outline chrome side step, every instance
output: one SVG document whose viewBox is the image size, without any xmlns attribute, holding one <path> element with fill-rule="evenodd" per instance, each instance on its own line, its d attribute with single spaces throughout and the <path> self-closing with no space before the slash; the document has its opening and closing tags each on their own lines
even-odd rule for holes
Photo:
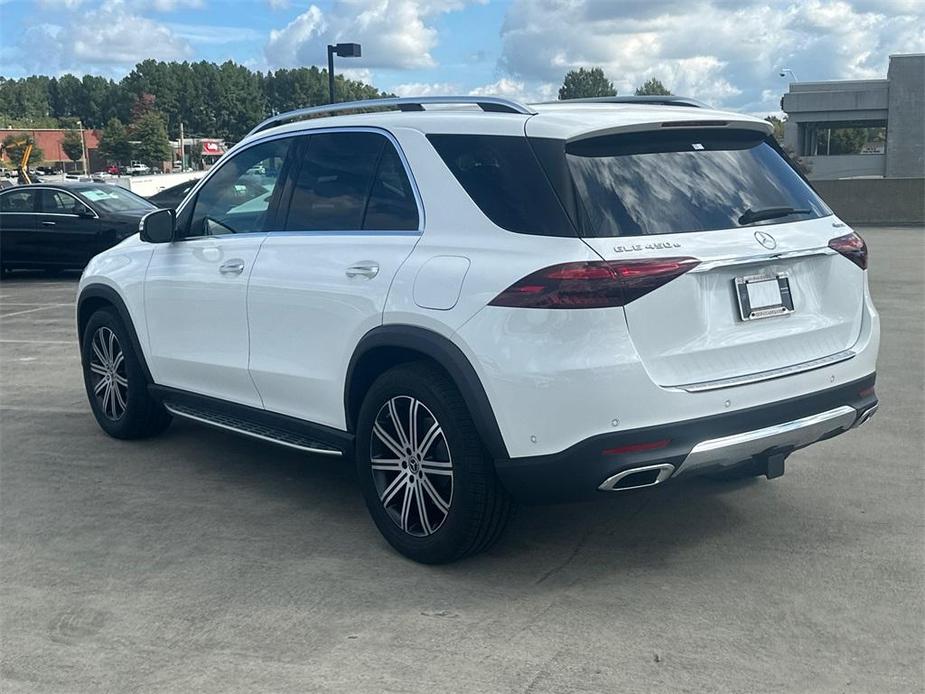
<svg viewBox="0 0 925 694">
<path fill-rule="evenodd" d="M 323 455 L 340 456 L 342 452 L 330 446 L 293 432 L 273 427 L 258 424 L 211 410 L 196 408 L 172 402 L 166 401 L 163 406 L 173 415 L 214 427 L 306 452 Z"/>
</svg>

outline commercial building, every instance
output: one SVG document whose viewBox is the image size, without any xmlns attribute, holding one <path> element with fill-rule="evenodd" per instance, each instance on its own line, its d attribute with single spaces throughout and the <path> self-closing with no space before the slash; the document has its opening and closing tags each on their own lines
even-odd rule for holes
<svg viewBox="0 0 925 694">
<path fill-rule="evenodd" d="M 74 162 L 64 153 L 63 142 L 67 129 L 30 129 L 8 128 L 0 131 L 0 142 L 11 135 L 15 137 L 31 137 L 35 145 L 42 153 L 41 161 L 34 158 L 30 161 L 30 167 L 42 165 L 69 171 L 80 170 L 81 165 L 79 161 Z M 88 159 L 88 166 L 91 171 L 97 170 L 103 166 L 103 159 L 98 154 L 100 131 L 96 130 L 86 129 L 82 131 Z M 20 162 L 11 162 L 5 150 L 2 157 L 4 165 L 13 168 Z"/>
<path fill-rule="evenodd" d="M 784 129 L 784 143 L 811 168 L 810 179 L 829 179 L 865 176 L 896 178 L 922 177 L 925 173 L 925 54 L 891 55 L 887 78 L 854 81 L 792 82 L 782 100 L 782 109 L 788 116 Z"/>
<path fill-rule="evenodd" d="M 925 221 L 925 54 L 891 55 L 886 79 L 791 83 L 780 104 L 788 117 L 784 127 L 784 144 L 809 170 L 808 176 L 825 199 L 842 218 L 851 223 L 904 223 L 922 225 Z"/>
</svg>

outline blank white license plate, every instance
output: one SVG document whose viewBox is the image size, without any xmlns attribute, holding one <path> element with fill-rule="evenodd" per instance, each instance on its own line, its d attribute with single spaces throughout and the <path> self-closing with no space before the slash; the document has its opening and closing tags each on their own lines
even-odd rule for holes
<svg viewBox="0 0 925 694">
<path fill-rule="evenodd" d="M 736 278 L 735 283 L 741 320 L 749 320 L 782 315 L 794 311 L 788 276 L 783 275 L 773 276 L 753 276 Z"/>
</svg>

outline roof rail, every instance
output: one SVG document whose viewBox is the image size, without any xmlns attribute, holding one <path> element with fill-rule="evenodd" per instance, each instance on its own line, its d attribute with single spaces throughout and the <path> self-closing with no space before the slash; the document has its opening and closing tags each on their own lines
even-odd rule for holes
<svg viewBox="0 0 925 694">
<path fill-rule="evenodd" d="M 480 107 L 483 111 L 535 115 L 535 111 L 520 103 L 506 98 L 487 96 L 432 96 L 430 97 L 409 97 L 373 99 L 338 103 L 300 109 L 272 116 L 259 124 L 248 134 L 249 136 L 275 126 L 310 117 L 355 110 L 390 108 L 406 111 L 423 111 L 425 105 L 444 105 L 471 104 Z"/>
<path fill-rule="evenodd" d="M 581 98 L 558 101 L 543 102 L 548 104 L 563 103 L 615 103 L 659 105 L 666 106 L 677 106 L 701 108 L 711 108 L 706 104 L 698 100 L 681 96 L 669 96 L 641 95 L 639 96 L 622 96 Z"/>
</svg>

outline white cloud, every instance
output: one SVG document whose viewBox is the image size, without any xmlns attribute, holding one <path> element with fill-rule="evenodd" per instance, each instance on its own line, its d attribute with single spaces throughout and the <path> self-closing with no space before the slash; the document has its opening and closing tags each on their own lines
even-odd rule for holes
<svg viewBox="0 0 925 694">
<path fill-rule="evenodd" d="M 417 82 L 405 83 L 392 87 L 389 91 L 394 92 L 397 96 L 402 97 L 443 96 L 450 96 L 459 94 L 464 91 L 459 84 L 448 82 L 437 82 L 433 83 Z"/>
<path fill-rule="evenodd" d="M 801 79 L 852 79 L 885 76 L 889 53 L 925 51 L 925 2 L 919 0 L 805 0 L 801 2 L 773 0 L 548 0 L 515 0 L 508 11 L 502 29 L 501 70 L 528 86 L 538 82 L 560 82 L 569 69 L 584 66 L 601 66 L 621 94 L 629 94 L 647 79 L 655 76 L 676 93 L 692 96 L 711 103 L 754 111 L 775 109 L 787 83 L 777 75 L 781 65 L 793 68 Z"/>
<path fill-rule="evenodd" d="M 75 21 L 68 21 L 66 30 L 62 25 L 49 22 L 32 26 L 24 32 L 20 45 L 24 47 L 42 46 L 42 51 L 28 50 L 24 61 L 43 72 L 72 70 L 78 72 L 108 70 L 115 66 L 130 66 L 143 59 L 172 60 L 191 57 L 193 52 L 188 42 L 178 36 L 165 25 L 135 13 L 121 0 L 109 0 L 94 10 L 79 13 L 79 21 L 72 17 L 64 17 Z"/>
<path fill-rule="evenodd" d="M 433 68 L 436 64 L 430 52 L 438 43 L 438 33 L 432 21 L 439 15 L 462 8 L 474 0 L 334 0 L 327 11 L 313 4 L 285 27 L 272 32 L 264 51 L 270 64 L 282 67 L 325 64 L 326 58 L 326 44 L 338 42 L 357 42 L 363 45 L 362 66 L 373 68 L 411 69 Z"/>
<path fill-rule="evenodd" d="M 288 9 L 291 4 L 290 0 L 266 0 L 268 6 L 273 10 L 279 10 Z"/>
<path fill-rule="evenodd" d="M 181 7 L 201 8 L 204 5 L 203 0 L 153 0 L 150 4 L 151 8 L 157 11 L 164 12 L 171 12 Z"/>
</svg>

